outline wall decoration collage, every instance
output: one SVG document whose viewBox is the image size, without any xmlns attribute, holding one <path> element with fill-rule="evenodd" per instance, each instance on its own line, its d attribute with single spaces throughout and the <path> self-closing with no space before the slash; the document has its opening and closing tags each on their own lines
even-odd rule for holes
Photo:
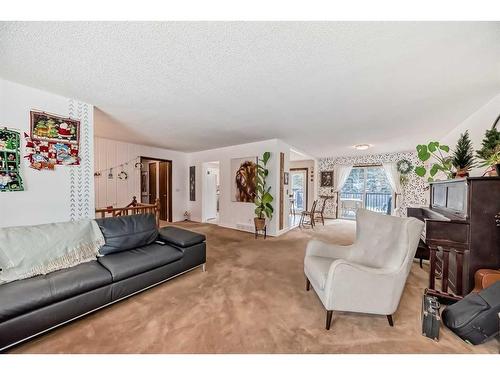
<svg viewBox="0 0 500 375">
<path fill-rule="evenodd" d="M 20 153 L 20 133 L 17 131 L 4 128 L 0 130 L 0 192 L 11 191 L 23 191 L 24 189 L 21 176 Z"/>
<path fill-rule="evenodd" d="M 46 169 L 53 170 L 56 165 L 79 165 L 79 139 L 80 121 L 49 114 L 42 112 L 31 111 L 30 135 L 24 134 L 26 142 L 26 157 L 30 163 L 30 167 L 39 170 Z"/>
<path fill-rule="evenodd" d="M 0 192 L 24 191 L 24 187 L 21 172 L 22 168 L 21 163 L 22 158 L 28 159 L 30 167 L 37 170 L 54 170 L 56 165 L 63 165 L 67 166 L 80 165 L 79 149 L 80 135 L 80 121 L 72 119 L 37 111 L 30 111 L 30 134 L 24 132 L 25 146 L 25 156 L 21 158 L 21 131 L 14 129 L 9 129 L 5 127 L 0 129 Z"/>
</svg>

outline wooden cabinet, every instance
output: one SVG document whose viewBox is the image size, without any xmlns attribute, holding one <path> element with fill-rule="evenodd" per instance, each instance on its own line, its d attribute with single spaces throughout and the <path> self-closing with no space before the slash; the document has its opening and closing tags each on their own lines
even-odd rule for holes
<svg viewBox="0 0 500 375">
<path fill-rule="evenodd" d="M 500 210 L 500 177 L 480 177 L 459 179 L 435 182 L 430 183 L 430 208 L 412 208 L 408 210 L 408 215 L 413 216 L 425 221 L 425 230 L 422 238 L 431 251 L 431 272 L 430 289 L 435 288 L 432 272 L 435 270 L 442 275 L 442 288 L 444 293 L 448 293 L 448 287 L 455 295 L 462 296 L 469 293 L 474 285 L 474 273 L 481 268 L 500 269 L 500 228 L 496 226 L 495 216 Z"/>
</svg>

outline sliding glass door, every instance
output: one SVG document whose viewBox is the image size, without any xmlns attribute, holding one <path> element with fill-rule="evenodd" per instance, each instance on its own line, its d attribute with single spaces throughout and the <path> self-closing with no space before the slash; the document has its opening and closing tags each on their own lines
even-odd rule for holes
<svg viewBox="0 0 500 375">
<path fill-rule="evenodd" d="M 354 219 L 357 208 L 365 208 L 373 211 L 390 215 L 392 203 L 392 190 L 383 168 L 378 166 L 372 166 L 368 167 L 354 167 L 341 191 L 339 202 L 339 217 L 346 219 Z"/>
</svg>

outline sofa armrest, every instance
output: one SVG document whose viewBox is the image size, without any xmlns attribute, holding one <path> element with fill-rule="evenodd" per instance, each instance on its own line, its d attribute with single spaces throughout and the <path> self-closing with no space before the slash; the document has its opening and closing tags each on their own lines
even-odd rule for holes
<svg viewBox="0 0 500 375">
<path fill-rule="evenodd" d="M 158 239 L 165 242 L 169 244 L 175 245 L 176 247 L 185 248 L 201 243 L 205 242 L 206 236 L 202 234 L 176 227 L 168 226 L 159 229 Z"/>
<path fill-rule="evenodd" d="M 403 273 L 381 268 L 373 268 L 350 262 L 343 260 L 338 260 L 333 262 L 328 273 L 325 289 L 328 293 L 327 300 L 328 308 L 335 310 L 360 312 L 389 315 L 393 313 L 397 308 L 406 280 Z"/>
<path fill-rule="evenodd" d="M 352 245 L 345 245 L 347 246 L 340 245 L 330 244 L 317 240 L 310 240 L 307 245 L 305 257 L 312 256 L 318 256 L 337 259 L 348 259 L 354 246 Z"/>
</svg>

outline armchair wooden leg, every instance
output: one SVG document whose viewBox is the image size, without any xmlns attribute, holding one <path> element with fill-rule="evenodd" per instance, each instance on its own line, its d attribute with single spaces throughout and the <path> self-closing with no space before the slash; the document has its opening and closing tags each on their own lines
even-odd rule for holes
<svg viewBox="0 0 500 375">
<path fill-rule="evenodd" d="M 306 276 L 306 291 L 309 291 L 310 289 L 310 282 Z"/>
<path fill-rule="evenodd" d="M 330 330 L 330 329 L 332 318 L 333 311 L 331 310 L 327 310 L 326 323 L 326 330 Z"/>
<path fill-rule="evenodd" d="M 387 319 L 390 326 L 393 327 L 394 325 L 392 315 L 387 315 Z"/>
</svg>

